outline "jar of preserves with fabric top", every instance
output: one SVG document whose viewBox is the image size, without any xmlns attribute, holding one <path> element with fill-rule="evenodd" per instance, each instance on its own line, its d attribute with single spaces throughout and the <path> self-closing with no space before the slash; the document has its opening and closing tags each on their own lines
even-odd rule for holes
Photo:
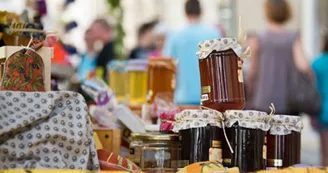
<svg viewBox="0 0 328 173">
<path fill-rule="evenodd" d="M 242 68 L 243 61 L 238 54 L 241 54 L 241 46 L 237 43 L 236 39 L 226 38 L 211 40 L 200 43 L 199 47 L 200 51 L 198 52 L 199 56 L 199 64 L 201 84 L 201 102 L 203 106 L 223 112 L 227 110 L 242 110 L 245 104 L 244 83 L 243 77 Z"/>
<path fill-rule="evenodd" d="M 278 115 L 274 115 L 271 120 L 270 124 L 271 126 L 270 130 L 267 135 L 267 144 L 269 148 L 267 158 L 267 169 L 276 169 L 288 167 L 300 163 L 301 159 L 301 132 L 303 125 L 301 119 L 302 118 L 298 116 Z"/>
<path fill-rule="evenodd" d="M 176 121 L 172 124 L 174 125 L 173 132 L 179 132 L 181 139 L 181 147 L 182 145 L 181 158 L 183 160 L 187 160 L 191 164 L 196 162 L 207 161 L 222 161 L 222 149 L 223 131 L 222 129 L 223 117 L 222 113 L 214 110 L 184 110 L 176 115 Z"/>
<path fill-rule="evenodd" d="M 267 155 L 266 151 L 265 140 L 265 136 L 270 127 L 267 121 L 268 114 L 264 112 L 254 111 L 229 110 L 224 113 L 226 132 L 229 143 L 224 142 L 223 147 L 223 165 L 230 168 L 233 167 L 239 167 L 240 173 L 254 172 L 265 168 L 265 160 Z M 232 147 L 233 153 L 229 150 L 229 144 Z"/>
</svg>

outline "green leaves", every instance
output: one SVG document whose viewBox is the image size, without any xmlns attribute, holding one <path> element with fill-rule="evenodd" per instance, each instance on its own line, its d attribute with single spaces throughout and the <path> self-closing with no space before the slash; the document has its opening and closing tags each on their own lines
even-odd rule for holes
<svg viewBox="0 0 328 173">
<path fill-rule="evenodd" d="M 29 82 L 24 82 L 19 86 L 22 87 L 26 86 Z"/>
<path fill-rule="evenodd" d="M 14 79 L 14 83 L 12 84 L 16 85 L 20 79 L 19 77 L 18 77 Z"/>
</svg>

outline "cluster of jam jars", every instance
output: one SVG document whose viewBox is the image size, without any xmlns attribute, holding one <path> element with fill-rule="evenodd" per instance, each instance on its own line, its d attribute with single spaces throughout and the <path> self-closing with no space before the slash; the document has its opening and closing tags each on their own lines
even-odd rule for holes
<svg viewBox="0 0 328 173">
<path fill-rule="evenodd" d="M 271 133 L 272 131 L 267 113 L 256 111 L 247 111 L 243 110 L 245 103 L 244 83 L 242 69 L 243 60 L 241 58 L 244 54 L 242 47 L 234 38 L 222 38 L 222 39 L 208 40 L 200 43 L 198 55 L 199 59 L 200 78 L 201 84 L 201 104 L 204 109 L 215 110 L 223 113 L 224 119 L 224 133 L 226 133 L 227 139 L 222 141 L 222 130 L 217 133 L 218 130 L 210 130 L 209 134 L 217 136 L 208 139 L 211 140 L 216 138 L 221 139 L 222 157 L 221 162 L 227 167 L 239 167 L 240 172 L 253 172 L 264 169 L 268 166 L 278 168 L 291 165 L 299 162 L 299 154 L 291 153 L 286 153 L 291 146 L 298 148 L 300 147 L 299 132 L 294 132 L 284 136 L 278 136 Z M 188 140 L 188 144 L 195 139 L 200 140 L 192 136 L 201 133 L 197 131 L 193 133 L 191 129 L 188 133 L 181 129 L 182 138 L 193 138 Z M 284 151 L 276 146 L 271 146 L 278 141 L 283 141 L 280 147 L 285 148 Z M 197 156 L 197 158 L 189 162 L 202 161 L 210 158 L 204 158 L 201 156 Z M 286 155 L 283 157 L 293 161 L 282 161 L 281 155 Z M 182 145 L 182 153 L 189 147 Z M 277 147 L 273 150 L 280 150 L 271 152 L 271 148 L 267 147 Z M 203 150 L 208 151 L 208 147 L 204 147 Z M 296 153 L 300 153 L 299 149 L 295 149 Z M 281 164 L 270 164 L 279 162 Z M 296 156 L 294 159 L 291 155 Z M 192 151 L 188 154 L 192 155 Z M 267 136 L 269 130 L 271 131 Z"/>
</svg>

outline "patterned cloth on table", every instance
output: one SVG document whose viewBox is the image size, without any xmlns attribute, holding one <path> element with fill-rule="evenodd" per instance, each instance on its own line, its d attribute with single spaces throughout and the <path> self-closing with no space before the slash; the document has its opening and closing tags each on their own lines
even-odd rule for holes
<svg viewBox="0 0 328 173">
<path fill-rule="evenodd" d="M 0 169 L 27 168 L 43 168 L 97 170 L 99 169 L 99 163 L 93 139 L 93 135 L 85 101 L 80 94 L 67 91 L 55 92 L 28 92 L 6 91 L 0 91 Z"/>
</svg>

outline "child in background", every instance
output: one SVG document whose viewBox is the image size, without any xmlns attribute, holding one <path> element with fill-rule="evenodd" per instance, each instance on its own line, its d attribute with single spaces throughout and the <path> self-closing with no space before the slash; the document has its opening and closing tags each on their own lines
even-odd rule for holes
<svg viewBox="0 0 328 173">
<path fill-rule="evenodd" d="M 322 165 L 328 165 L 328 33 L 326 30 L 326 32 L 322 38 L 323 38 L 323 47 L 322 54 L 313 62 L 312 67 L 316 77 L 317 85 L 318 90 L 321 96 L 321 98 L 322 106 L 320 115 L 318 119 L 320 124 L 318 128 L 320 135 L 321 143 Z"/>
</svg>

